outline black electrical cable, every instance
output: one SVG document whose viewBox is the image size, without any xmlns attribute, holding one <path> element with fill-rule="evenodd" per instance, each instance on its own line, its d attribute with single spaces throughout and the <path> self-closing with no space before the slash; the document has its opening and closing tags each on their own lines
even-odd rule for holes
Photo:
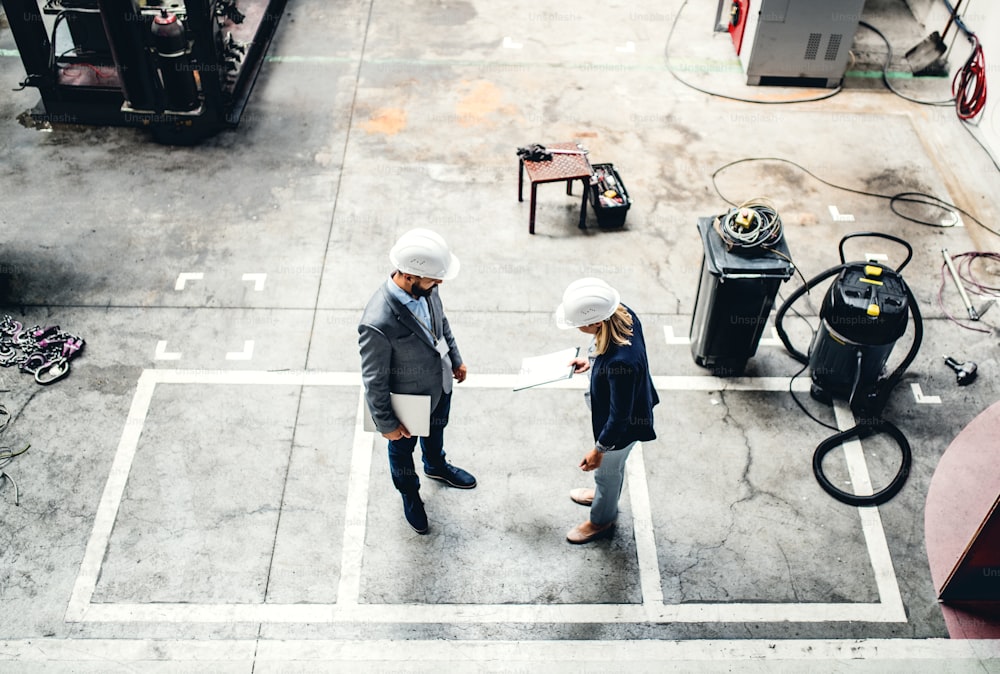
<svg viewBox="0 0 1000 674">
<path fill-rule="evenodd" d="M 772 100 L 744 98 L 711 91 L 697 86 L 681 78 L 672 65 L 670 57 L 670 48 L 675 30 L 679 19 L 689 0 L 684 0 L 674 17 L 666 41 L 664 53 L 666 67 L 672 76 L 683 85 L 704 94 L 734 101 L 770 105 L 775 105 L 814 102 L 829 99 L 842 91 L 842 87 L 838 86 L 830 92 L 813 97 L 784 100 Z"/>
<path fill-rule="evenodd" d="M 865 21 L 859 21 L 859 25 L 868 29 L 875 33 L 884 42 L 888 52 L 882 68 L 882 79 L 885 85 L 892 93 L 905 100 L 922 105 L 937 106 L 950 106 L 954 104 L 956 100 L 954 96 L 948 100 L 936 101 L 928 101 L 914 98 L 902 93 L 893 86 L 890 81 L 888 75 L 888 70 L 892 60 L 893 52 L 891 44 L 888 39 L 881 31 Z"/>
<path fill-rule="evenodd" d="M 725 170 L 741 163 L 773 161 L 791 165 L 821 183 L 835 189 L 864 196 L 887 200 L 893 213 L 903 219 L 922 225 L 940 228 L 951 228 L 958 220 L 955 212 L 961 213 L 990 233 L 1000 237 L 1000 231 L 989 227 L 967 211 L 958 206 L 926 193 L 908 191 L 891 195 L 883 194 L 842 186 L 825 180 L 794 161 L 778 157 L 746 157 L 729 162 L 716 169 L 711 175 L 712 185 L 716 192 L 726 203 L 735 206 L 736 204 L 725 196 L 718 187 L 717 176 Z M 943 225 L 938 222 L 923 220 L 904 215 L 895 209 L 894 205 L 900 203 L 912 203 L 950 211 L 954 221 L 952 224 Z"/>
<path fill-rule="evenodd" d="M 738 248 L 746 250 L 760 248 L 769 249 L 778 244 L 783 238 L 783 225 L 779 214 L 769 200 L 761 198 L 755 198 L 742 203 L 714 220 L 715 229 L 729 250 Z"/>
<path fill-rule="evenodd" d="M 808 368 L 808 361 L 789 379 L 789 393 L 792 399 L 804 414 L 816 423 L 828 429 L 839 432 L 839 428 L 821 420 L 809 411 L 796 395 L 793 388 L 795 380 Z"/>
<path fill-rule="evenodd" d="M 952 81 L 952 98 L 946 101 L 926 101 L 907 96 L 892 86 L 888 78 L 887 71 L 892 58 L 892 47 L 887 38 L 875 27 L 863 21 L 859 21 L 860 25 L 876 33 L 885 43 L 888 53 L 882 72 L 882 79 L 888 89 L 897 96 L 915 103 L 934 106 L 955 106 L 957 115 L 970 135 L 987 155 L 999 172 L 1000 164 L 990 150 L 970 128 L 978 124 L 972 122 L 985 108 L 987 97 L 987 87 L 985 57 L 978 37 L 966 26 L 954 8 L 945 0 L 943 0 L 951 15 L 948 28 L 952 21 L 965 33 L 972 46 L 970 55 L 956 73 Z"/>
</svg>

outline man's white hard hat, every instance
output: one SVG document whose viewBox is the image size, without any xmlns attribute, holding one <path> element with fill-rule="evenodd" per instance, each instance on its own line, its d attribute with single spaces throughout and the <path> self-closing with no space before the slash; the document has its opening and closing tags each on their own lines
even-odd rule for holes
<svg viewBox="0 0 1000 674">
<path fill-rule="evenodd" d="M 404 273 L 440 280 L 450 280 L 457 276 L 460 266 L 459 260 L 453 255 L 444 239 L 432 230 L 419 228 L 403 233 L 389 252 L 389 259 L 396 269 Z"/>
</svg>

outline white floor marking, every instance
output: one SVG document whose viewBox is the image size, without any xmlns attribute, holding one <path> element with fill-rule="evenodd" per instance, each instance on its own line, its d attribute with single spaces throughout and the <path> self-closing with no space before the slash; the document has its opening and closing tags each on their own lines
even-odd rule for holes
<svg viewBox="0 0 1000 674">
<path fill-rule="evenodd" d="M 182 662 L 283 662 L 394 663 L 398 665 L 434 662 L 492 665 L 503 662 L 510 671 L 535 671 L 542 662 L 557 665 L 582 662 L 609 665 L 625 672 L 627 663 L 666 664 L 672 661 L 724 662 L 729 661 L 836 661 L 843 664 L 865 660 L 918 662 L 939 660 L 946 661 L 951 672 L 964 660 L 975 662 L 1000 658 L 1000 640 L 886 639 L 583 640 L 450 640 L 384 639 L 378 640 L 274 639 L 43 639 L 0 640 L 0 661 L 84 663 L 113 662 L 118 668 L 124 663 Z M 548 671 L 569 671 L 563 668 Z"/>
<path fill-rule="evenodd" d="M 154 360 L 177 360 L 181 359 L 182 354 L 179 352 L 167 352 L 167 340 L 159 340 L 155 349 Z"/>
<path fill-rule="evenodd" d="M 855 220 L 854 216 L 849 214 L 841 214 L 837 208 L 833 205 L 829 205 L 829 211 L 833 220 L 836 222 L 854 222 Z"/>
<path fill-rule="evenodd" d="M 360 595 L 361 575 L 366 529 L 366 520 L 374 433 L 368 433 L 363 430 L 364 416 L 368 413 L 362 386 L 357 411 L 345 510 L 345 527 L 343 536 L 339 583 L 337 594 L 337 604 L 341 606 L 357 606 Z"/>
<path fill-rule="evenodd" d="M 930 396 L 924 395 L 920 386 L 918 383 L 911 383 L 911 389 L 915 402 L 919 404 L 939 404 L 942 402 L 940 396 Z"/>
<path fill-rule="evenodd" d="M 464 604 L 359 604 L 360 567 L 363 553 L 372 434 L 360 431 L 363 409 L 359 400 L 347 501 L 341 576 L 336 604 L 247 604 L 91 603 L 148 409 L 157 384 L 210 384 L 348 386 L 362 387 L 359 372 L 174 370 L 149 369 L 141 374 L 65 616 L 68 622 L 113 622 L 220 623 L 243 622 L 292 623 L 380 622 L 393 623 L 634 623 L 657 622 L 906 622 L 906 618 L 877 509 L 858 509 L 880 597 L 879 603 L 746 603 L 664 604 L 641 447 L 627 464 L 643 600 L 642 604 L 516 605 Z M 787 391 L 789 378 L 733 378 L 657 376 L 653 382 L 659 390 L 718 390 Z M 512 389 L 518 375 L 489 375 L 469 376 L 463 387 Z M 870 483 L 859 442 L 856 448 L 845 447 L 852 476 L 860 487 Z M 584 377 L 561 382 L 552 388 L 579 389 L 586 385 Z M 844 406 L 836 410 L 842 428 L 854 424 Z M 810 382 L 796 380 L 807 391 Z"/>
<path fill-rule="evenodd" d="M 759 346 L 774 346 L 778 347 L 782 346 L 782 343 L 775 327 L 769 326 L 770 337 L 762 337 L 759 341 Z"/>
<path fill-rule="evenodd" d="M 239 352 L 227 352 L 225 356 L 225 360 L 252 360 L 254 345 L 254 340 L 245 340 L 244 343 L 243 350 Z"/>
<path fill-rule="evenodd" d="M 508 49 L 522 49 L 523 45 L 514 41 L 510 36 L 504 37 L 502 47 Z"/>
<path fill-rule="evenodd" d="M 241 276 L 243 281 L 254 281 L 254 291 L 262 291 L 264 288 L 267 275 L 266 273 L 245 273 Z"/>
<path fill-rule="evenodd" d="M 689 337 L 677 337 L 672 326 L 664 326 L 663 330 L 666 344 L 671 345 L 690 345 L 691 341 Z M 773 326 L 769 326 L 769 331 L 770 337 L 762 337 L 759 341 L 759 346 L 782 346 L 782 342 L 778 336 L 777 330 Z"/>
<path fill-rule="evenodd" d="M 67 611 L 67 621 L 84 620 L 99 577 L 102 563 L 135 454 L 155 387 L 153 370 L 144 370 L 140 376 L 120 440 L 98 508 L 92 532 L 87 545 L 79 573 L 74 585 Z"/>
<path fill-rule="evenodd" d="M 879 512 L 878 507 L 858 507 L 858 512 L 861 519 L 863 533 L 873 570 L 879 594 L 880 602 L 892 622 L 907 622 L 906 614 Z M 842 444 L 854 492 L 859 495 L 870 495 L 874 492 L 861 443 L 855 438 Z M 846 402 L 835 399 L 834 408 L 838 426 L 842 431 L 851 428 L 855 425 L 854 416 Z"/>
<path fill-rule="evenodd" d="M 196 280 L 201 280 L 204 278 L 204 274 L 200 272 L 183 272 L 179 273 L 175 284 L 175 290 L 184 290 L 187 281 Z"/>
<path fill-rule="evenodd" d="M 875 252 L 864 252 L 864 258 L 866 261 L 879 262 L 887 262 L 889 258 L 887 254 Z"/>
<path fill-rule="evenodd" d="M 680 337 L 676 337 L 672 326 L 664 326 L 663 329 L 666 342 L 669 345 L 690 345 L 690 338 L 686 336 Z"/>
<path fill-rule="evenodd" d="M 652 609 L 663 603 L 663 593 L 650 506 L 648 486 L 641 443 L 637 443 L 626 462 L 626 474 L 629 487 L 630 501 L 637 555 L 643 604 Z"/>
<path fill-rule="evenodd" d="M 635 53 L 636 49 L 634 41 L 628 41 L 622 46 L 616 47 L 616 51 L 622 53 Z"/>
</svg>

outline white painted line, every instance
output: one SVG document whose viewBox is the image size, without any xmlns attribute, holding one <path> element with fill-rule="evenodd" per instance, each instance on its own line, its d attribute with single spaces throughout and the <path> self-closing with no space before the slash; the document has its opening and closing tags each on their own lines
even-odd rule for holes
<svg viewBox="0 0 1000 674">
<path fill-rule="evenodd" d="M 368 414 L 364 388 L 362 386 L 360 393 L 354 433 L 349 480 L 347 486 L 345 521 L 337 598 L 337 606 L 350 606 L 357 605 L 360 596 L 361 574 L 365 540 L 367 510 L 373 441 L 376 434 L 364 431 L 364 416 Z"/>
<path fill-rule="evenodd" d="M 779 347 L 783 346 L 779 336 L 775 327 L 771 326 L 769 328 L 770 337 L 762 337 L 759 341 L 759 346 L 774 346 Z"/>
<path fill-rule="evenodd" d="M 915 402 L 919 404 L 939 404 L 942 402 L 940 396 L 928 396 L 924 395 L 920 386 L 918 383 L 911 383 L 911 389 Z"/>
<path fill-rule="evenodd" d="M 664 326 L 663 330 L 666 343 L 669 345 L 690 345 L 691 341 L 689 337 L 677 337 L 672 326 Z M 775 346 L 779 347 L 783 346 L 776 330 L 773 326 L 769 326 L 770 337 L 762 337 L 759 342 L 759 346 Z"/>
<path fill-rule="evenodd" d="M 254 622 L 280 624 L 383 623 L 415 624 L 438 623 L 471 624 L 524 623 L 637 623 L 660 622 L 685 623 L 741 623 L 906 622 L 905 616 L 901 617 L 880 603 L 688 603 L 671 605 L 633 604 L 368 604 L 347 605 L 333 604 L 207 604 L 169 603 L 127 604 L 95 603 L 88 606 L 83 621 L 91 622 L 154 623 L 221 623 Z"/>
<path fill-rule="evenodd" d="M 964 227 L 964 222 L 961 217 L 961 216 L 957 211 L 953 211 L 951 217 L 941 218 L 940 224 L 945 227 Z"/>
<path fill-rule="evenodd" d="M 636 49 L 635 42 L 631 41 L 627 41 L 624 46 L 616 47 L 616 51 L 622 53 L 635 53 Z"/>
<path fill-rule="evenodd" d="M 641 443 L 637 443 L 626 462 L 626 473 L 629 487 L 634 536 L 636 542 L 637 558 L 640 575 L 640 583 L 643 604 L 650 609 L 658 609 L 663 603 L 663 594 L 652 517 L 648 486 Z"/>
<path fill-rule="evenodd" d="M 503 662 L 511 669 L 524 669 L 523 664 L 556 666 L 555 672 L 567 671 L 563 663 L 610 663 L 625 671 L 632 662 L 648 665 L 637 669 L 650 671 L 648 664 L 695 661 L 716 662 L 737 661 L 804 662 L 829 660 L 842 664 L 867 661 L 947 661 L 947 670 L 965 667 L 959 663 L 966 660 L 983 672 L 982 661 L 1000 659 L 1000 640 L 902 639 L 827 639 L 557 640 L 474 640 L 358 639 L 340 640 L 318 639 L 71 639 L 43 638 L 0 641 L 0 661 L 70 663 L 112 662 L 117 664 L 159 662 L 251 662 L 266 663 L 325 662 L 351 664 L 371 662 L 396 663 L 480 663 L 489 668 Z"/>
<path fill-rule="evenodd" d="M 167 352 L 167 340 L 160 340 L 157 344 L 154 356 L 154 360 L 180 360 L 182 355 L 181 352 Z"/>
<path fill-rule="evenodd" d="M 239 352 L 227 352 L 225 356 L 225 360 L 252 360 L 254 345 L 254 340 L 245 340 L 244 343 L 243 350 Z"/>
<path fill-rule="evenodd" d="M 266 273 L 245 273 L 241 276 L 243 281 L 254 281 L 254 291 L 262 291 L 264 288 L 267 275 Z"/>
<path fill-rule="evenodd" d="M 886 262 L 889 260 L 889 256 L 887 254 L 874 252 L 867 252 L 863 254 L 866 261 L 877 262 Z"/>
<path fill-rule="evenodd" d="M 201 280 L 204 278 L 204 274 L 200 272 L 183 272 L 179 273 L 175 284 L 175 290 L 179 291 L 185 289 L 186 282 L 192 280 Z"/>
<path fill-rule="evenodd" d="M 510 36 L 504 37 L 502 47 L 508 49 L 522 49 L 523 45 L 514 41 Z"/>
<path fill-rule="evenodd" d="M 110 538 L 121 500 L 155 388 L 155 384 L 149 374 L 153 370 L 144 370 L 138 380 L 136 389 L 95 518 L 94 524 L 68 606 L 66 616 L 67 621 L 79 621 L 84 620 L 99 577 L 102 563 Z"/>
<path fill-rule="evenodd" d="M 356 432 L 345 536 L 344 567 L 337 604 L 243 604 L 91 603 L 147 413 L 157 384 L 174 383 L 277 385 L 361 386 L 360 373 L 341 372 L 160 370 L 150 369 L 141 374 L 65 616 L 68 622 L 111 622 L 222 623 L 245 622 L 291 623 L 374 622 L 397 623 L 503 623 L 788 622 L 906 622 L 906 618 L 877 510 L 860 515 L 882 603 L 784 604 L 764 603 L 656 605 L 655 599 L 662 596 L 651 521 L 645 516 L 650 512 L 642 455 L 628 467 L 636 523 L 637 554 L 639 558 L 643 604 L 521 605 L 459 604 L 358 604 L 354 587 L 363 550 L 364 525 L 358 513 L 366 505 L 367 483 L 359 476 L 366 471 L 362 447 L 364 432 Z M 788 378 L 654 377 L 654 385 L 666 384 L 678 390 L 785 390 Z M 480 375 L 487 388 L 512 387 L 518 375 Z M 849 456 L 849 465 L 860 463 L 859 484 L 867 474 L 863 456 Z M 838 422 L 842 414 L 851 415 L 846 408 L 838 410 Z M 474 389 L 472 376 L 464 384 Z"/>
<path fill-rule="evenodd" d="M 665 339 L 668 345 L 690 345 L 690 338 L 686 336 L 680 337 L 675 336 L 672 326 L 664 326 L 663 330 Z"/>
<path fill-rule="evenodd" d="M 836 222 L 854 222 L 855 220 L 854 216 L 849 214 L 841 214 L 837 208 L 833 205 L 829 205 L 829 211 L 833 220 Z"/>
<path fill-rule="evenodd" d="M 888 621 L 895 622 L 907 622 L 906 614 L 893 565 L 879 511 L 877 507 L 858 507 L 862 528 L 882 606 Z M 855 438 L 843 443 L 843 450 L 845 455 L 854 493 L 860 495 L 870 495 L 874 493 L 861 442 Z M 847 403 L 840 400 L 834 400 L 834 410 L 838 426 L 842 431 L 855 426 L 855 419 Z"/>
</svg>

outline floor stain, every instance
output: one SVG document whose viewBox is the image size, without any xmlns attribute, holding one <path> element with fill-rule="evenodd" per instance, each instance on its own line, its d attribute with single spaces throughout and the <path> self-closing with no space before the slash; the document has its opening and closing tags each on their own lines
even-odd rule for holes
<svg viewBox="0 0 1000 674">
<path fill-rule="evenodd" d="M 461 126 L 470 127 L 494 124 L 489 116 L 498 111 L 509 117 L 516 115 L 518 110 L 514 105 L 502 105 L 503 93 L 494 83 L 487 81 L 462 83 L 471 90 L 456 104 L 456 114 L 457 120 Z"/>
<path fill-rule="evenodd" d="M 405 128 L 406 124 L 406 111 L 398 108 L 383 108 L 378 110 L 366 121 L 361 125 L 363 130 L 370 134 L 381 134 L 389 136 L 395 135 Z"/>
</svg>

